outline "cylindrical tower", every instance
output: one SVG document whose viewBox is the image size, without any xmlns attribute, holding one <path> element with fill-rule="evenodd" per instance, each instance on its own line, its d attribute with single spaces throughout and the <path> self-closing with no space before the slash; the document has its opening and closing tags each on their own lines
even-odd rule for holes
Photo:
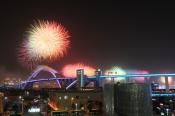
<svg viewBox="0 0 175 116">
<path fill-rule="evenodd" d="M 152 116 L 152 109 L 151 94 L 151 90 L 149 85 L 148 84 L 140 83 L 139 84 L 133 83 L 123 83 L 121 84 L 116 84 L 114 88 L 114 93 L 115 111 L 120 116 Z"/>
</svg>

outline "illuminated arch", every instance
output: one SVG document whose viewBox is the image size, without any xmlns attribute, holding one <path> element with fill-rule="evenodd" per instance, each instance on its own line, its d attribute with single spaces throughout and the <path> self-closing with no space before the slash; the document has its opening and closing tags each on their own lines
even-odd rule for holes
<svg viewBox="0 0 175 116">
<path fill-rule="evenodd" d="M 41 66 L 38 66 L 28 78 L 26 81 L 27 82 L 28 82 L 34 78 L 36 78 L 36 77 L 41 71 L 45 71 L 51 73 L 55 79 L 56 77 L 56 75 L 58 72 L 52 68 L 48 66 L 44 65 L 39 65 Z M 60 88 L 61 88 L 61 84 L 60 84 L 59 80 L 56 80 L 59 87 Z M 26 87 L 27 83 L 25 83 L 23 87 L 23 89 Z"/>
</svg>

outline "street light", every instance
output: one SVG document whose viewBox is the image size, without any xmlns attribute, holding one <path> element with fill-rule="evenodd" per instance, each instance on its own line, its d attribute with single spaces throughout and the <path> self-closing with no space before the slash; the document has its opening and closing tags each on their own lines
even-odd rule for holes
<svg viewBox="0 0 175 116">
<path fill-rule="evenodd" d="M 19 99 L 23 98 L 21 97 L 23 96 L 19 96 Z"/>
<path fill-rule="evenodd" d="M 24 100 L 21 95 L 20 97 L 19 95 L 19 99 L 21 104 L 21 113 L 23 116 L 24 110 Z"/>
</svg>

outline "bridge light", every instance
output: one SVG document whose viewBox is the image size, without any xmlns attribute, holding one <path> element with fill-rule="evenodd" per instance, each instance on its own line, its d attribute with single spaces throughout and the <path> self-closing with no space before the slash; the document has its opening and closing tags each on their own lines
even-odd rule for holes
<svg viewBox="0 0 175 116">
<path fill-rule="evenodd" d="M 101 81 L 100 77 L 102 74 L 102 73 L 101 69 L 97 69 L 95 72 L 96 80 L 96 87 L 102 86 L 101 85 Z"/>
<path fill-rule="evenodd" d="M 64 97 L 65 100 L 69 98 L 68 97 L 66 94 Z"/>
</svg>

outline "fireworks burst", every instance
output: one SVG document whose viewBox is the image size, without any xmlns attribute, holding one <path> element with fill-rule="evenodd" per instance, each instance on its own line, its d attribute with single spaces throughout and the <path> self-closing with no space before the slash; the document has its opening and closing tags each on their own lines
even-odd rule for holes
<svg viewBox="0 0 175 116">
<path fill-rule="evenodd" d="M 80 63 L 76 63 L 78 64 L 70 64 L 63 67 L 62 72 L 65 77 L 76 77 L 76 70 L 80 69 L 84 69 L 84 74 L 88 76 L 93 76 L 95 73 L 95 69 L 93 67 Z"/>
<path fill-rule="evenodd" d="M 39 21 L 32 25 L 31 27 L 27 34 L 27 38 L 22 44 L 22 46 L 19 53 L 19 58 L 22 62 L 26 62 L 30 63 L 34 61 L 34 63 L 36 62 L 40 62 L 44 60 L 47 60 L 52 61 L 56 59 L 58 59 L 64 56 L 69 46 L 70 40 L 69 42 L 69 37 L 70 37 L 67 30 L 61 25 L 55 22 L 43 21 Z"/>
</svg>

